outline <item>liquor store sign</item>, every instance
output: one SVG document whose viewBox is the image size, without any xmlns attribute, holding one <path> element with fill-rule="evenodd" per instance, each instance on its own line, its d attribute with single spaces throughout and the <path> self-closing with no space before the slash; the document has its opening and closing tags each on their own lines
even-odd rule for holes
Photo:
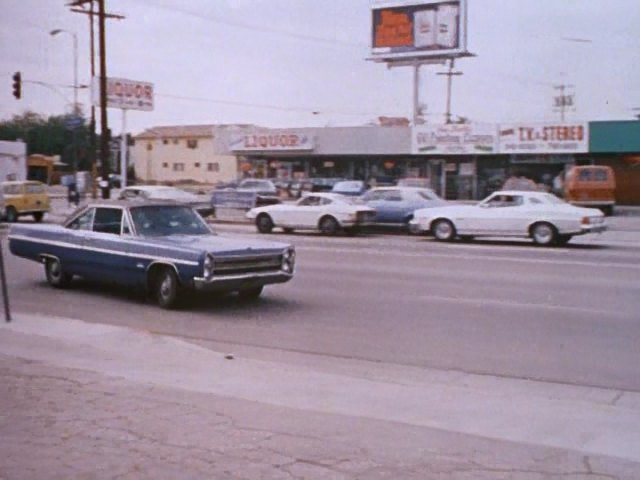
<svg viewBox="0 0 640 480">
<path fill-rule="evenodd" d="M 312 136 L 295 131 L 283 130 L 279 131 L 259 132 L 232 136 L 230 140 L 229 147 L 230 151 L 239 152 L 272 151 L 310 151 L 314 149 L 314 142 Z"/>
<path fill-rule="evenodd" d="M 499 124 L 499 153 L 584 153 L 588 152 L 589 143 L 588 138 L 588 122 L 559 122 L 557 123 L 527 123 Z"/>
<path fill-rule="evenodd" d="M 154 85 L 151 83 L 118 78 L 106 78 L 106 92 L 107 108 L 131 109 L 132 110 L 152 111 L 154 108 Z M 100 81 L 99 77 L 94 77 L 92 81 L 92 95 L 93 103 L 96 107 L 100 105 Z"/>
</svg>

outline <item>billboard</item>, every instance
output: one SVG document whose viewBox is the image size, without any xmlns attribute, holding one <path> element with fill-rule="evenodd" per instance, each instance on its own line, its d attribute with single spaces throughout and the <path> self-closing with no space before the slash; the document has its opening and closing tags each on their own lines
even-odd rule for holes
<svg viewBox="0 0 640 480">
<path fill-rule="evenodd" d="M 499 152 L 505 154 L 550 153 L 585 153 L 589 151 L 588 122 L 565 122 L 535 123 L 525 123 L 499 124 Z"/>
<path fill-rule="evenodd" d="M 372 59 L 378 61 L 394 61 L 430 59 L 455 58 L 468 55 L 466 44 L 466 0 L 406 0 L 386 3 L 372 6 Z"/>
<path fill-rule="evenodd" d="M 107 78 L 107 108 L 113 108 L 152 111 L 154 108 L 154 87 L 152 83 L 131 80 L 119 78 Z M 92 92 L 93 104 L 100 107 L 100 78 L 95 76 L 92 80 Z"/>
<path fill-rule="evenodd" d="M 445 124 L 441 125 L 422 125 L 414 127 L 412 133 L 412 154 L 447 154 L 451 155 L 460 154 L 491 154 L 497 152 L 496 126 L 489 124 Z"/>
</svg>

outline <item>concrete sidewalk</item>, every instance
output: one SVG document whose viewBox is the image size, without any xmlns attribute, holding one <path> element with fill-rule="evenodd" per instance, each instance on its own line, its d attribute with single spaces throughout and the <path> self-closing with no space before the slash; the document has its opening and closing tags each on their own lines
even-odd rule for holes
<svg viewBox="0 0 640 480">
<path fill-rule="evenodd" d="M 0 411 L 1 478 L 311 478 L 446 478 L 463 479 L 528 478 L 640 478 L 640 394 L 635 393 L 340 359 L 329 359 L 315 364 L 307 359 L 286 363 L 234 356 L 175 338 L 124 328 L 68 319 L 16 314 L 14 322 L 0 325 Z"/>
</svg>

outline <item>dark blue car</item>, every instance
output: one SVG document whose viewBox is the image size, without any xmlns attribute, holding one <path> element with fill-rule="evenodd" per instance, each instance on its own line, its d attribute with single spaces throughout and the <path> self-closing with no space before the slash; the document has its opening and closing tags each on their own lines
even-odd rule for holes
<svg viewBox="0 0 640 480">
<path fill-rule="evenodd" d="M 59 288 L 69 287 L 73 276 L 147 289 L 162 308 L 172 308 L 176 303 L 182 290 L 234 292 L 247 299 L 258 298 L 265 285 L 290 281 L 294 274 L 295 252 L 292 246 L 284 243 L 221 237 L 213 233 L 200 215 L 189 206 L 163 202 L 149 202 L 135 203 L 120 201 L 91 203 L 78 210 L 62 225 L 14 225 L 9 234 L 9 246 L 12 254 L 44 264 L 46 280 L 53 286 Z"/>
<path fill-rule="evenodd" d="M 409 222 L 413 217 L 413 212 L 421 208 L 441 206 L 447 203 L 435 194 L 432 190 L 426 188 L 408 187 L 378 187 L 370 190 L 361 197 L 366 204 L 376 210 L 375 224 L 382 225 L 395 226 L 408 228 Z"/>
</svg>

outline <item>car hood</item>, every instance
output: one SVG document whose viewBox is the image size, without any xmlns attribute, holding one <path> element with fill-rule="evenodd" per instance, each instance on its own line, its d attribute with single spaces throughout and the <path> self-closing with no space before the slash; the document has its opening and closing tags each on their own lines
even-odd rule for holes
<svg viewBox="0 0 640 480">
<path fill-rule="evenodd" d="M 160 246 L 172 246 L 191 250 L 195 252 L 207 252 L 217 255 L 223 256 L 230 255 L 271 253 L 283 251 L 291 246 L 285 243 L 260 240 L 253 240 L 233 238 L 227 238 L 223 236 L 213 235 L 171 235 L 160 237 L 139 237 L 146 242 Z"/>
</svg>

